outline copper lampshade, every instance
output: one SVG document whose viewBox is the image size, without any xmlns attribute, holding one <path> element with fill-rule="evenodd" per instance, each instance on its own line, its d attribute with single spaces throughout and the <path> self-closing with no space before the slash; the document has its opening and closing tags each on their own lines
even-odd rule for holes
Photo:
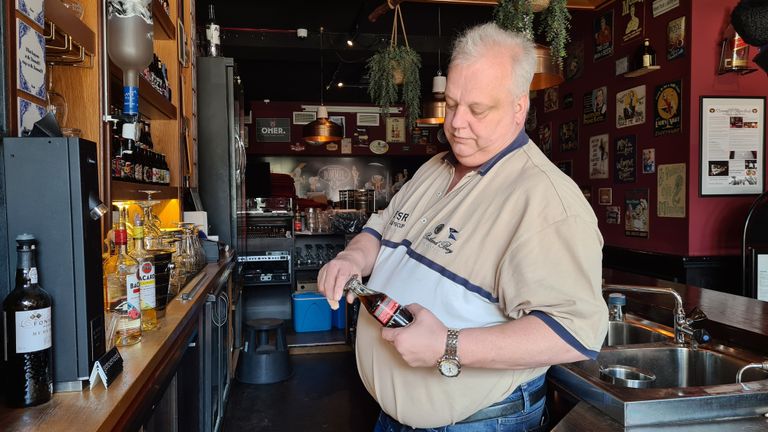
<svg viewBox="0 0 768 432">
<path fill-rule="evenodd" d="M 433 77 L 432 95 L 430 99 L 426 101 L 422 104 L 422 117 L 417 120 L 417 123 L 422 124 L 444 124 L 446 106 L 445 97 L 446 77 L 442 76 L 439 71 L 437 76 Z"/>
<path fill-rule="evenodd" d="M 561 84 L 564 80 L 562 72 L 555 62 L 551 55 L 549 47 L 537 43 L 535 48 L 536 56 L 536 67 L 534 76 L 529 90 L 540 90 Z"/>
<path fill-rule="evenodd" d="M 331 142 L 340 141 L 343 137 L 342 127 L 336 123 L 329 120 L 327 110 L 324 106 L 319 106 L 317 113 L 317 119 L 303 126 L 303 140 L 309 144 L 314 145 L 319 145 Z"/>
</svg>

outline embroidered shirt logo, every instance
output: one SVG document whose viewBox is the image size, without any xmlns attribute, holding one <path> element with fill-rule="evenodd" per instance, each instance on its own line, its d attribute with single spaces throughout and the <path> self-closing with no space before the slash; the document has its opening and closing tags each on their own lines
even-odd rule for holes
<svg viewBox="0 0 768 432">
<path fill-rule="evenodd" d="M 430 231 L 425 234 L 423 238 L 428 242 L 443 250 L 445 254 L 453 253 L 453 246 L 455 241 L 457 241 L 458 230 L 448 226 L 447 232 L 445 229 L 446 225 L 441 223 L 436 226 Z"/>
<path fill-rule="evenodd" d="M 407 220 L 410 214 L 402 211 L 396 211 L 392 216 L 388 224 L 396 228 L 404 228 Z"/>
</svg>

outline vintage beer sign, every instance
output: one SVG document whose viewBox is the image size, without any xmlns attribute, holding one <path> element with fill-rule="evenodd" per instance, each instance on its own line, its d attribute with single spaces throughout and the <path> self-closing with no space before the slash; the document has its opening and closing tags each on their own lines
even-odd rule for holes
<svg viewBox="0 0 768 432">
<path fill-rule="evenodd" d="M 636 180 L 636 135 L 629 135 L 627 136 L 617 137 L 615 141 L 615 153 L 614 177 L 616 183 L 634 183 Z"/>
<path fill-rule="evenodd" d="M 654 104 L 655 108 L 654 119 L 654 135 L 657 136 L 680 132 L 682 123 L 681 114 L 681 104 L 682 100 L 681 96 L 681 80 L 663 84 L 656 87 Z"/>
</svg>

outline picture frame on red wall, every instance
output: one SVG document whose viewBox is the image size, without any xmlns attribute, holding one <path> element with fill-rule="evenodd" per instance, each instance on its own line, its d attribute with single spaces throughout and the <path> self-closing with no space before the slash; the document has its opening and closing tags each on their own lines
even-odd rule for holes
<svg viewBox="0 0 768 432">
<path fill-rule="evenodd" d="M 728 97 L 724 96 L 700 96 L 700 196 L 755 195 L 763 193 L 765 180 L 765 125 L 766 121 L 765 104 L 766 97 L 760 96 Z"/>
</svg>

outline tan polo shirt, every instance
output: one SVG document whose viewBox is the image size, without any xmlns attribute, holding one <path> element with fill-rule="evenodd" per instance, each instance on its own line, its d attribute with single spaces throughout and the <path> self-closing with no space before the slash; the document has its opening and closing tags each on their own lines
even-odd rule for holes
<svg viewBox="0 0 768 432">
<path fill-rule="evenodd" d="M 530 314 L 541 319 L 566 342 L 589 357 L 596 358 L 607 330 L 607 308 L 601 294 L 601 250 L 603 242 L 593 211 L 574 182 L 564 174 L 522 132 L 515 142 L 481 167 L 469 173 L 447 194 L 447 189 L 454 172 L 452 154 L 440 154 L 425 163 L 394 197 L 386 209 L 370 218 L 363 232 L 379 237 L 382 244 L 368 285 L 373 289 L 384 292 L 402 304 L 418 303 L 430 310 L 449 328 L 464 328 L 493 326 Z M 502 370 L 463 367 L 459 378 L 445 378 L 435 368 L 415 368 L 408 366 L 390 344 L 381 338 L 379 324 L 366 313 L 360 313 L 356 343 L 358 365 L 364 385 L 385 411 L 402 423 L 419 428 L 443 426 L 462 420 L 477 411 L 505 398 L 519 385 L 546 372 L 547 367 L 527 370 Z M 500 342 L 514 344 L 514 340 Z"/>
</svg>

